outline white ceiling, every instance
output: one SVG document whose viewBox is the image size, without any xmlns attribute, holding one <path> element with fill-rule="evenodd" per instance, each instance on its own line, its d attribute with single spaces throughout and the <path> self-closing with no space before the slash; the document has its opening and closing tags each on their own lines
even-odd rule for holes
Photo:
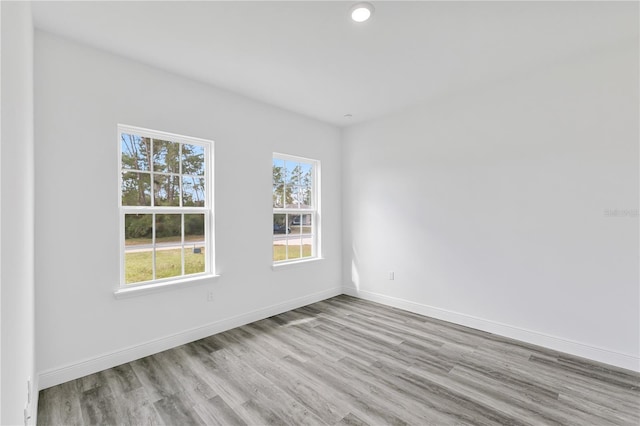
<svg viewBox="0 0 640 426">
<path fill-rule="evenodd" d="M 376 9 L 373 19 L 363 24 L 353 23 L 348 17 L 349 7 L 358 1 L 294 2 L 201 2 L 185 1 L 163 2 L 47 2 L 33 3 L 34 22 L 37 28 L 54 33 L 259 100 L 339 126 L 354 124 L 487 81 L 509 77 L 569 56 L 579 55 L 617 43 L 638 39 L 638 2 L 468 2 L 372 1 Z"/>
</svg>

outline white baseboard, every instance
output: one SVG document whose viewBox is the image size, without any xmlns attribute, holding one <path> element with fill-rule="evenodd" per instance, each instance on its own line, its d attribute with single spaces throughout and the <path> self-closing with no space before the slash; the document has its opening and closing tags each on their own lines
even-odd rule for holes
<svg viewBox="0 0 640 426">
<path fill-rule="evenodd" d="M 287 301 L 236 316 L 216 321 L 209 324 L 164 337 L 81 361 L 61 367 L 45 371 L 39 374 L 38 380 L 39 390 L 44 389 L 138 359 L 218 333 L 294 309 L 323 300 L 342 294 L 342 287 L 336 287 L 331 289 Z"/>
<path fill-rule="evenodd" d="M 394 307 L 415 313 L 461 325 L 528 343 L 536 345 L 633 371 L 640 372 L 640 358 L 630 354 L 622 353 L 546 334 L 472 316 L 435 307 L 385 295 L 356 289 L 351 286 L 343 286 L 343 293 L 352 296 Z"/>
<path fill-rule="evenodd" d="M 342 294 L 345 294 L 427 316 L 499 335 L 634 371 L 640 372 L 640 358 L 634 356 L 589 345 L 472 316 L 402 299 L 344 286 L 331 289 L 294 299 L 236 316 L 224 319 L 202 326 L 109 353 L 43 372 L 36 377 L 36 389 L 44 389 L 150 355 L 218 333 L 294 309 Z M 37 412 L 32 412 L 32 419 L 36 418 Z M 34 393 L 36 403 L 38 394 Z"/>
</svg>

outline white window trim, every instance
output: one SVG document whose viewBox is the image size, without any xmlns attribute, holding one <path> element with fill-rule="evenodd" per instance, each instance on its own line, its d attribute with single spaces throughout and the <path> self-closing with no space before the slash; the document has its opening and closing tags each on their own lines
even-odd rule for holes
<svg viewBox="0 0 640 426">
<path fill-rule="evenodd" d="M 313 165 L 313 176 L 312 174 L 313 184 L 312 205 L 316 207 L 309 209 L 298 209 L 278 208 L 272 207 L 272 214 L 296 214 L 301 215 L 307 213 L 312 213 L 313 234 L 312 247 L 312 254 L 310 257 L 289 259 L 278 261 L 272 261 L 272 269 L 276 270 L 282 267 L 298 264 L 304 264 L 323 259 L 322 254 L 322 246 L 321 229 L 322 225 L 321 214 L 321 164 L 320 160 L 274 152 L 272 155 L 272 164 L 274 159 L 279 159 L 287 161 L 309 163 Z M 273 235 L 272 237 L 272 245 L 273 243 Z"/>
<path fill-rule="evenodd" d="M 145 294 L 161 292 L 169 290 L 179 289 L 187 287 L 191 287 L 200 285 L 211 284 L 213 279 L 220 277 L 220 275 L 201 276 L 196 274 L 179 277 L 175 280 L 170 282 L 141 285 L 130 285 L 116 289 L 114 292 L 115 299 L 120 299 L 138 296 Z"/>
<path fill-rule="evenodd" d="M 176 285 L 196 284 L 206 279 L 218 277 L 215 272 L 215 226 L 213 188 L 214 182 L 213 176 L 214 142 L 209 140 L 154 130 L 134 126 L 117 124 L 118 154 L 118 180 L 119 248 L 119 258 L 120 274 L 119 285 L 114 294 L 118 298 L 172 288 Z M 187 144 L 205 146 L 205 207 L 122 206 L 122 158 L 121 137 L 123 133 Z M 186 214 L 195 213 L 205 215 L 205 271 L 197 274 L 192 274 L 135 283 L 125 284 L 125 238 L 124 233 L 125 215 L 138 213 L 151 214 Z M 149 164 L 149 173 L 153 174 L 153 164 Z M 153 189 L 150 195 L 153 201 Z M 186 247 L 184 240 L 181 244 Z"/>
</svg>

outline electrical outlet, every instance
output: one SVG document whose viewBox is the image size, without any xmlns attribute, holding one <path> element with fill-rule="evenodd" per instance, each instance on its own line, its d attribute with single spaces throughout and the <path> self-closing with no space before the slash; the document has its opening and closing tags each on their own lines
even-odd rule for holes
<svg viewBox="0 0 640 426">
<path fill-rule="evenodd" d="M 390 280 L 394 280 L 395 279 L 395 275 L 393 271 L 390 271 L 388 275 L 388 279 Z"/>
<path fill-rule="evenodd" d="M 212 291 L 208 291 L 207 294 L 207 300 L 208 302 L 212 302 L 214 298 L 214 292 Z"/>
</svg>

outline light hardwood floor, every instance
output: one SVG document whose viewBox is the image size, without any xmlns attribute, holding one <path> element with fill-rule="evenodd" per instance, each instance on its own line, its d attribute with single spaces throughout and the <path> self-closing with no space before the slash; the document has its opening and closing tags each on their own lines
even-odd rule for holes
<svg viewBox="0 0 640 426">
<path fill-rule="evenodd" d="M 96 424 L 239 425 L 404 425 L 499 425 L 640 425 L 640 378 L 638 374 L 377 304 L 345 296 L 334 298 L 285 313 L 41 391 L 37 424 L 46 425 Z"/>
</svg>

